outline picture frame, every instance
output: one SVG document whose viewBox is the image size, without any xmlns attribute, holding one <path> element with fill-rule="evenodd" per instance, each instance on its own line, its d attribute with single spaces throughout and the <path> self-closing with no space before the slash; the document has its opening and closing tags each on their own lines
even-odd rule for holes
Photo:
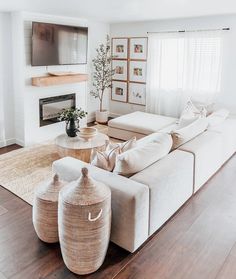
<svg viewBox="0 0 236 279">
<path fill-rule="evenodd" d="M 130 61 L 129 68 L 129 81 L 132 82 L 138 82 L 145 83 L 146 81 L 146 61 Z"/>
<path fill-rule="evenodd" d="M 112 38 L 112 55 L 114 59 L 128 59 L 128 38 Z"/>
<path fill-rule="evenodd" d="M 127 82 L 123 81 L 112 81 L 111 98 L 111 100 L 116 101 L 127 103 L 128 93 L 128 86 Z"/>
<path fill-rule="evenodd" d="M 114 80 L 118 80 L 127 81 L 128 75 L 128 62 L 124 60 L 112 60 L 112 69 L 114 69 L 115 73 L 113 77 Z"/>
<path fill-rule="evenodd" d="M 128 102 L 132 104 L 142 105 L 145 106 L 146 104 L 146 84 L 136 83 L 129 82 L 128 97 Z"/>
<path fill-rule="evenodd" d="M 130 59 L 133 60 L 146 60 L 147 58 L 147 37 L 132 37 L 134 38 L 130 38 L 130 42 L 129 46 L 130 50 Z"/>
</svg>

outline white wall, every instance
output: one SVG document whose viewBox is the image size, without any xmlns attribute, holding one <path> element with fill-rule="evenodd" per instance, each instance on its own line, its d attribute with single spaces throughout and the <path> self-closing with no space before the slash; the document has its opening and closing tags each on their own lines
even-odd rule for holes
<svg viewBox="0 0 236 279">
<path fill-rule="evenodd" d="M 11 13 L 0 13 L 0 43 L 1 41 L 0 48 L 0 81 L 0 147 L 6 145 L 14 143 L 15 134 L 14 133 L 14 100 L 13 96 L 12 75 L 12 52 L 11 29 Z"/>
<path fill-rule="evenodd" d="M 16 61 L 14 67 L 14 73 L 15 111 L 16 111 L 15 124 L 17 142 L 23 145 L 30 145 L 35 143 L 53 139 L 59 134 L 63 133 L 65 128 L 65 123 L 57 123 L 47 126 L 39 127 L 39 99 L 53 96 L 76 93 L 77 106 L 82 108 L 88 112 L 88 122 L 94 120 L 94 113 L 98 106 L 97 100 L 92 100 L 89 94 L 90 88 L 90 81 L 74 84 L 67 84 L 58 86 L 42 87 L 35 87 L 31 85 L 31 77 L 44 75 L 49 71 L 72 71 L 91 74 L 91 61 L 94 54 L 94 48 L 100 43 L 104 41 L 109 30 L 109 25 L 97 22 L 91 22 L 84 19 L 71 18 L 27 13 L 12 13 L 13 39 L 14 46 L 13 57 Z M 78 26 L 88 26 L 89 30 L 88 64 L 84 65 L 55 66 L 45 67 L 31 67 L 31 43 L 32 21 L 38 21 L 62 24 Z"/>
<path fill-rule="evenodd" d="M 236 15 L 232 15 L 228 16 L 220 16 L 204 17 L 169 20 L 150 21 L 142 22 L 123 23 L 111 24 L 110 29 L 111 37 L 122 37 L 143 36 L 147 36 L 147 32 L 166 31 L 186 30 L 209 29 L 228 27 L 231 27 L 230 31 L 226 33 L 225 42 L 223 53 L 224 57 L 223 64 L 222 80 L 221 93 L 218 99 L 218 102 L 232 110 L 235 114 L 236 110 L 236 80 L 235 76 L 236 70 Z M 144 107 L 121 103 L 113 101 L 110 101 L 110 112 L 116 115 L 127 113 L 137 110 L 141 110 L 145 109 Z"/>
</svg>

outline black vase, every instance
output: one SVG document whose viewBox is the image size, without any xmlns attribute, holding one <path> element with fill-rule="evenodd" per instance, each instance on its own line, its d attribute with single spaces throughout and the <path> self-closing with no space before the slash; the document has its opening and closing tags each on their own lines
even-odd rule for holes
<svg viewBox="0 0 236 279">
<path fill-rule="evenodd" d="M 79 125 L 78 121 L 73 120 L 75 119 L 69 119 L 71 120 L 67 121 L 66 126 L 66 132 L 69 137 L 76 137 L 77 135 L 78 130 L 79 126 Z"/>
</svg>

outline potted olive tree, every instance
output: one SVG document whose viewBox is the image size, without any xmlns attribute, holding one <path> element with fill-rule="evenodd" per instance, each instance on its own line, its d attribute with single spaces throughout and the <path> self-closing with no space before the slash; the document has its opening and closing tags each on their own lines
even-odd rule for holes
<svg viewBox="0 0 236 279">
<path fill-rule="evenodd" d="M 96 57 L 92 60 L 94 69 L 92 77 L 93 90 L 89 93 L 94 97 L 99 99 L 100 107 L 99 105 L 99 110 L 96 111 L 96 121 L 99 123 L 107 123 L 108 119 L 108 111 L 104 108 L 103 104 L 104 94 L 107 94 L 107 90 L 112 87 L 111 86 L 112 82 L 112 78 L 114 74 L 114 70 L 111 68 L 111 64 L 112 58 L 110 51 L 111 51 L 111 48 L 109 36 L 107 36 L 107 39 L 106 44 L 100 44 L 98 48 L 96 50 Z"/>
</svg>

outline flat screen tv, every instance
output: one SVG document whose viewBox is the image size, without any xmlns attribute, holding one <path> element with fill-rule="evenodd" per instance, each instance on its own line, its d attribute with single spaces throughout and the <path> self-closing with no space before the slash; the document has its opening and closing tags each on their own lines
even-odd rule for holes
<svg viewBox="0 0 236 279">
<path fill-rule="evenodd" d="M 32 22 L 32 54 L 31 65 L 34 66 L 64 65 L 81 64 L 86 64 L 87 62 L 88 27 L 77 27 L 37 22 Z"/>
</svg>

